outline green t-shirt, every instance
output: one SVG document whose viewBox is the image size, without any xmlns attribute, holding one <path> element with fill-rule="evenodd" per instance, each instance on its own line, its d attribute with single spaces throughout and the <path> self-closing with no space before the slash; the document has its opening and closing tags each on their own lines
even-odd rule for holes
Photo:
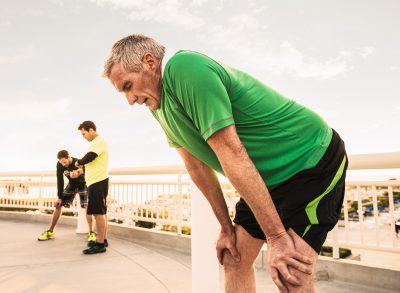
<svg viewBox="0 0 400 293">
<path fill-rule="evenodd" d="M 88 186 L 101 181 L 108 178 L 108 146 L 105 140 L 99 136 L 91 141 L 89 147 L 88 152 L 95 152 L 98 156 L 94 160 L 89 163 L 85 165 L 85 177 L 87 185 Z"/>
<path fill-rule="evenodd" d="M 302 170 L 314 167 L 325 153 L 332 137 L 332 130 L 319 115 L 292 100 L 286 98 L 247 74 L 240 71 L 218 63 L 206 56 L 192 51 L 179 51 L 167 62 L 163 76 L 163 85 L 160 110 L 151 111 L 162 127 L 171 146 L 184 148 L 194 156 L 218 172 L 223 173 L 221 166 L 216 156 L 206 141 L 216 132 L 227 126 L 234 124 L 240 139 L 267 186 L 272 189 Z"/>
</svg>

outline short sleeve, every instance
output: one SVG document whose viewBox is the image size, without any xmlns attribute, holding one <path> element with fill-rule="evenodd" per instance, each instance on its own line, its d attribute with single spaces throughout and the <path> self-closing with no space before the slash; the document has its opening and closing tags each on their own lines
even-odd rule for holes
<svg viewBox="0 0 400 293">
<path fill-rule="evenodd" d="M 205 141 L 208 139 L 216 132 L 230 125 L 234 124 L 230 99 L 228 93 L 229 77 L 223 68 L 214 61 L 203 55 L 191 52 L 193 53 L 179 54 L 183 57 L 176 58 L 173 65 L 174 69 L 173 72 L 177 96 L 185 111 Z"/>
<path fill-rule="evenodd" d="M 169 147 L 173 148 L 177 148 L 182 147 L 177 143 L 175 142 L 166 135 L 166 136 L 168 143 Z"/>
<path fill-rule="evenodd" d="M 101 139 L 94 139 L 90 145 L 88 152 L 93 152 L 97 154 L 99 157 L 105 150 L 105 145 Z"/>
</svg>

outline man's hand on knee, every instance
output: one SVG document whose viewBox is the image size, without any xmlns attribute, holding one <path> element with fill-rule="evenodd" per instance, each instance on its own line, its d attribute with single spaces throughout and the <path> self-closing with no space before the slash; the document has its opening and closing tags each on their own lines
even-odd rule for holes
<svg viewBox="0 0 400 293">
<path fill-rule="evenodd" d="M 224 258 L 230 255 L 230 256 L 234 262 L 240 262 L 240 255 L 236 247 L 236 235 L 234 229 L 229 233 L 227 233 L 221 230 L 219 237 L 216 243 L 217 256 L 219 261 L 221 265 L 224 265 Z"/>
<path fill-rule="evenodd" d="M 313 262 L 311 258 L 296 251 L 295 248 L 295 244 L 293 238 L 286 232 L 267 239 L 268 249 L 268 261 L 272 279 L 281 292 L 287 292 L 287 288 L 284 283 L 285 282 L 291 285 L 296 286 L 302 285 L 301 284 L 300 280 L 289 271 L 289 266 L 301 272 L 308 274 L 312 274 L 313 268 Z M 280 278 L 284 281 L 283 283 Z"/>
<path fill-rule="evenodd" d="M 54 204 L 55 208 L 57 208 L 61 207 L 62 201 L 61 199 L 57 199 L 57 200 Z"/>
</svg>

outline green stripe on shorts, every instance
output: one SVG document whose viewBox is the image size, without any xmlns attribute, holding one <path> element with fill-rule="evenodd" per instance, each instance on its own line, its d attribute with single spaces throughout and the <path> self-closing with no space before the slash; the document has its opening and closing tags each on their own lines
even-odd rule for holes
<svg viewBox="0 0 400 293">
<path fill-rule="evenodd" d="M 306 228 L 302 236 L 303 238 L 305 235 L 311 227 L 311 225 L 320 223 L 319 222 L 317 216 L 317 208 L 319 203 L 323 197 L 327 194 L 332 191 L 332 190 L 340 179 L 342 177 L 346 161 L 346 155 L 343 159 L 341 164 L 328 188 L 320 195 L 308 204 L 305 209 L 307 215 L 309 219 L 310 223 Z"/>
</svg>

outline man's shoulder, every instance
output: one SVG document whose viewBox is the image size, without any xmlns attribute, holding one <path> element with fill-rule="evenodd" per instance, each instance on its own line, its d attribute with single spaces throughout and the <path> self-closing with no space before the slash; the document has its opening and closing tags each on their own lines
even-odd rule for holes
<svg viewBox="0 0 400 293">
<path fill-rule="evenodd" d="M 108 145 L 106 140 L 102 137 L 101 136 L 97 136 L 91 143 L 91 147 L 96 147 L 94 148 L 102 147 L 108 149 Z"/>
<path fill-rule="evenodd" d="M 180 69 L 185 68 L 193 68 L 193 66 L 201 64 L 205 64 L 213 61 L 214 60 L 204 54 L 198 52 L 186 50 L 180 50 L 170 59 L 168 63 L 168 67 Z"/>
<path fill-rule="evenodd" d="M 98 136 L 98 143 L 99 143 L 107 145 L 107 141 L 103 138 L 104 137 Z"/>
</svg>

